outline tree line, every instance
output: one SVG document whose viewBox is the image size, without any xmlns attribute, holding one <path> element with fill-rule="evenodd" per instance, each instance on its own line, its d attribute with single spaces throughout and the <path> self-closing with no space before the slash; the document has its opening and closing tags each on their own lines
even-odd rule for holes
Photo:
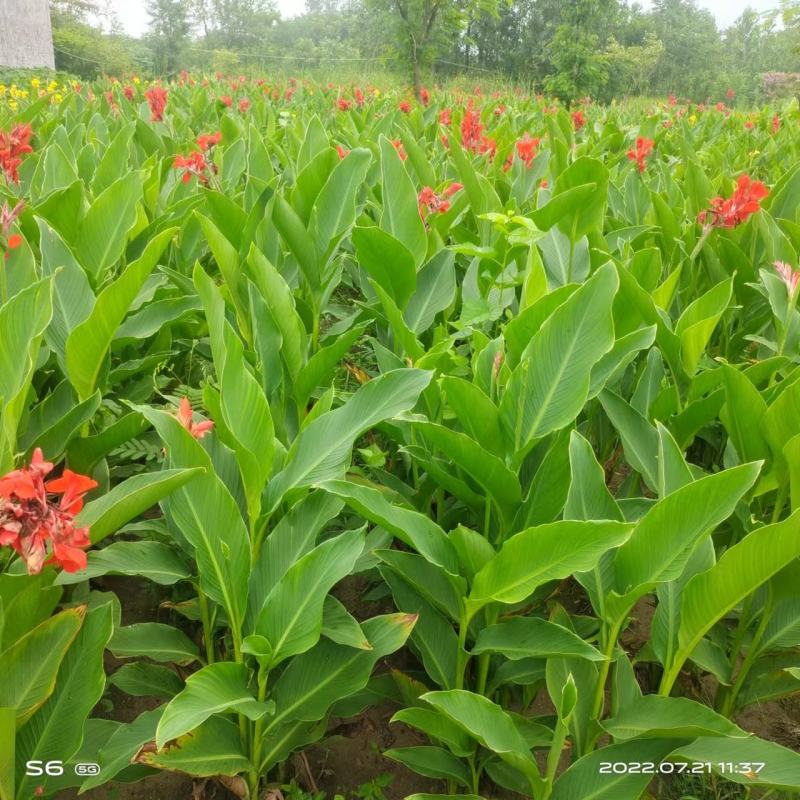
<svg viewBox="0 0 800 800">
<path fill-rule="evenodd" d="M 649 7 L 623 0 L 307 0 L 305 14 L 282 19 L 272 0 L 147 0 L 148 30 L 142 38 L 126 37 L 114 15 L 97 0 L 53 0 L 52 11 L 57 67 L 82 76 L 136 72 L 147 75 L 172 76 L 182 69 L 245 73 L 266 72 L 300 73 L 314 67 L 334 69 L 339 82 L 380 68 L 405 75 L 419 96 L 423 86 L 454 74 L 474 74 L 476 82 L 489 76 L 503 77 L 570 102 L 587 96 L 606 101 L 633 95 L 668 95 L 699 101 L 736 97 L 745 102 L 758 102 L 771 92 L 794 89 L 800 69 L 800 1 L 782 0 L 775 11 L 763 14 L 747 8 L 733 24 L 721 31 L 712 14 L 692 0 L 653 0 Z"/>
</svg>

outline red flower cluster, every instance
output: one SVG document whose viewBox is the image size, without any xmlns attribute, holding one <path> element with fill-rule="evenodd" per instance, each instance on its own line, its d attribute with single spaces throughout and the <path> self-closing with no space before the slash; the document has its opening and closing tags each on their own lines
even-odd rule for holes
<svg viewBox="0 0 800 800">
<path fill-rule="evenodd" d="M 771 123 L 771 128 L 773 135 L 779 132 L 781 126 L 781 122 L 780 118 L 777 114 L 773 116 Z"/>
<path fill-rule="evenodd" d="M 148 89 L 145 93 L 145 97 L 149 104 L 151 112 L 151 121 L 163 121 L 163 116 L 166 106 L 168 98 L 168 91 L 161 87 L 155 86 Z"/>
<path fill-rule="evenodd" d="M 448 198 L 464 187 L 459 183 L 453 183 L 445 189 L 442 195 L 437 194 L 431 187 L 425 186 L 419 194 L 418 199 L 419 213 L 424 221 L 429 213 L 446 213 L 450 207 L 450 202 Z"/>
<path fill-rule="evenodd" d="M 572 112 L 572 119 L 575 130 L 579 130 L 587 124 L 587 119 L 583 113 L 579 108 L 578 110 Z"/>
<path fill-rule="evenodd" d="M 205 152 L 212 147 L 217 145 L 221 141 L 222 137 L 221 131 L 213 134 L 202 134 L 197 137 L 197 143 L 201 150 Z"/>
<path fill-rule="evenodd" d="M 352 105 L 350 101 L 340 96 L 337 100 L 337 106 L 339 110 L 344 112 L 349 111 Z"/>
<path fill-rule="evenodd" d="M 354 96 L 356 104 L 358 108 L 362 108 L 365 103 L 365 96 L 360 88 L 356 88 L 354 91 Z"/>
<path fill-rule="evenodd" d="M 238 106 L 239 112 L 243 113 L 247 112 L 251 104 L 249 98 L 243 98 L 239 100 Z"/>
<path fill-rule="evenodd" d="M 98 484 L 90 478 L 65 469 L 61 477 L 45 483 L 44 478 L 53 470 L 53 464 L 44 460 L 41 450 L 37 448 L 34 452 L 30 466 L 9 473 L 0 479 L 0 545 L 11 546 L 25 561 L 29 574 L 38 574 L 45 564 L 59 563 L 67 572 L 75 572 L 86 567 L 87 557 L 82 548 L 89 547 L 88 528 L 75 528 L 74 517 L 83 507 L 83 495 Z M 48 498 L 48 494 L 61 496 L 57 503 Z"/>
<path fill-rule="evenodd" d="M 540 138 L 530 138 L 526 132 L 523 137 L 515 143 L 516 154 L 523 162 L 527 168 L 530 168 L 537 154 L 540 142 Z"/>
<path fill-rule="evenodd" d="M 405 100 L 399 103 L 398 107 L 400 111 L 406 114 L 411 112 L 411 105 L 409 101 Z"/>
<path fill-rule="evenodd" d="M 224 95 L 219 98 L 223 105 L 227 107 L 231 107 L 233 103 L 233 100 L 231 96 L 227 95 Z"/>
<path fill-rule="evenodd" d="M 348 155 L 350 151 L 342 146 L 341 144 L 337 144 L 336 147 L 337 153 L 340 160 L 344 159 Z"/>
<path fill-rule="evenodd" d="M 123 93 L 127 100 L 131 102 L 134 100 L 135 94 L 133 87 L 129 85 L 126 85 L 123 90 Z"/>
<path fill-rule="evenodd" d="M 462 145 L 465 149 L 476 152 L 481 142 L 483 129 L 483 125 L 480 121 L 480 115 L 469 106 L 466 110 L 460 126 L 461 131 Z"/>
<path fill-rule="evenodd" d="M 407 154 L 402 143 L 403 142 L 399 139 L 392 140 L 392 144 L 396 150 L 401 160 L 405 161 L 407 157 Z"/>
<path fill-rule="evenodd" d="M 698 214 L 698 221 L 702 224 L 708 224 L 713 227 L 719 227 L 732 228 L 746 221 L 749 217 L 760 209 L 761 200 L 767 197 L 769 191 L 761 181 L 752 181 L 748 175 L 742 175 L 737 182 L 737 186 L 732 196 L 727 199 L 717 196 L 711 202 L 711 208 Z"/>
<path fill-rule="evenodd" d="M 439 123 L 446 126 L 451 126 L 451 113 L 452 113 L 450 108 L 445 108 L 440 111 L 439 116 Z"/>
<path fill-rule="evenodd" d="M 420 99 L 423 105 L 426 106 L 430 103 L 430 95 L 427 89 L 423 87 L 420 91 Z"/>
<path fill-rule="evenodd" d="M 22 162 L 22 157 L 33 151 L 29 141 L 32 134 L 31 125 L 17 125 L 8 133 L 0 130 L 0 167 L 5 173 L 8 181 L 18 183 L 19 181 L 18 169 Z"/>
<path fill-rule="evenodd" d="M 636 161 L 638 170 L 642 174 L 645 170 L 647 156 L 652 152 L 655 142 L 648 138 L 639 136 L 636 140 L 635 148 L 629 149 L 627 153 L 628 160 Z"/>
<path fill-rule="evenodd" d="M 209 151 L 221 141 L 222 135 L 220 131 L 212 134 L 202 134 L 197 137 L 197 144 L 201 151 L 193 151 L 185 155 L 177 155 L 172 168 L 185 170 L 182 176 L 183 183 L 188 184 L 194 174 L 202 184 L 207 184 L 209 174 L 217 172 L 217 167 L 211 159 Z"/>
</svg>

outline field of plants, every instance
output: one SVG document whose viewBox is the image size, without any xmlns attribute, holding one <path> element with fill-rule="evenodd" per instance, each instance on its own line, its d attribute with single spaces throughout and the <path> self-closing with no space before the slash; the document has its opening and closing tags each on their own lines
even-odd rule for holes
<svg viewBox="0 0 800 800">
<path fill-rule="evenodd" d="M 0 85 L 0 797 L 156 797 L 323 798 L 322 791 L 360 797 L 566 800 L 700 797 L 789 798 L 800 789 L 800 619 L 800 112 L 796 103 L 749 112 L 669 98 L 602 107 L 586 102 L 571 109 L 515 89 L 430 88 L 417 100 L 397 88 L 181 75 L 173 81 Z M 336 765 L 324 756 L 353 738 L 358 746 Z"/>
</svg>

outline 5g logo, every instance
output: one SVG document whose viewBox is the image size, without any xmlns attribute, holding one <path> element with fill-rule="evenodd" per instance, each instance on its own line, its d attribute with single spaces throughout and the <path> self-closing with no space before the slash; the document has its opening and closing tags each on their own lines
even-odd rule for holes
<svg viewBox="0 0 800 800">
<path fill-rule="evenodd" d="M 64 775 L 64 766 L 62 761 L 58 760 L 49 761 L 33 760 L 26 762 L 26 775 L 32 777 L 40 777 L 44 776 L 57 777 Z M 100 766 L 95 763 L 78 763 L 74 765 L 74 772 L 76 776 L 84 777 L 98 775 L 100 772 Z"/>
</svg>

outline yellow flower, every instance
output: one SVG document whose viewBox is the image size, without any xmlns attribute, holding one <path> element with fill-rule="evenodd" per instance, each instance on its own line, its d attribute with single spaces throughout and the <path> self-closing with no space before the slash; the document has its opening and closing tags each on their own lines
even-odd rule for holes
<svg viewBox="0 0 800 800">
<path fill-rule="evenodd" d="M 688 119 L 691 124 L 694 125 L 697 119 L 697 117 L 695 114 L 691 114 Z"/>
<path fill-rule="evenodd" d="M 15 100 L 11 99 L 13 100 L 9 100 L 9 107 L 12 110 L 16 111 L 18 108 L 18 104 Z"/>
<path fill-rule="evenodd" d="M 52 100 L 54 104 L 59 104 L 63 101 L 63 96 L 59 93 L 54 93 L 52 96 Z"/>
<path fill-rule="evenodd" d="M 38 78 L 35 78 L 31 79 L 31 85 L 34 89 L 38 89 L 40 85 L 40 81 Z"/>
<path fill-rule="evenodd" d="M 134 76 L 133 78 L 133 82 L 135 85 L 139 85 L 141 82 L 138 76 Z"/>
<path fill-rule="evenodd" d="M 0 98 L 1 98 L 5 97 L 6 93 L 6 87 L 4 84 L 0 84 Z"/>
</svg>

